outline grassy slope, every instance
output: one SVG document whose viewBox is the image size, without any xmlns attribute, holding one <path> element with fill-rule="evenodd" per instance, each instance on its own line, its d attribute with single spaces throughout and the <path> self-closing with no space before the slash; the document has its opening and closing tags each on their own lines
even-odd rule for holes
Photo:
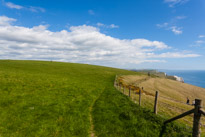
<svg viewBox="0 0 205 137">
<path fill-rule="evenodd" d="M 190 100 L 190 104 L 196 97 L 200 99 L 205 100 L 205 89 L 184 83 L 183 83 L 173 80 L 162 78 L 156 78 L 152 77 L 150 78 L 145 76 L 131 75 L 125 75 L 127 76 L 123 76 L 124 80 L 124 82 L 128 85 L 133 84 L 137 86 L 144 87 L 144 90 L 149 93 L 155 95 L 155 91 L 159 91 L 158 107 L 158 111 L 160 115 L 166 116 L 170 118 L 187 111 L 193 109 L 193 106 L 189 105 L 186 104 L 186 99 L 188 96 Z M 143 94 L 142 99 L 142 103 L 144 107 L 148 108 L 153 109 L 154 96 L 150 96 Z M 192 126 L 193 122 L 193 117 L 192 115 L 184 117 L 180 120 L 179 121 L 184 123 L 190 126 Z M 133 99 L 137 101 L 138 101 L 138 95 L 134 94 L 132 94 Z M 203 116 L 202 118 L 202 124 L 205 125 L 204 121 L 205 119 Z M 204 127 L 203 129 L 202 127 L 202 131 L 204 135 L 205 131 Z M 125 93 L 128 94 L 128 92 Z"/>
<path fill-rule="evenodd" d="M 137 104 L 134 103 L 126 96 L 113 89 L 106 89 L 102 94 L 95 104 L 93 113 L 94 117 L 96 134 L 99 137 L 159 137 L 160 132 L 162 128 L 162 124 L 165 119 L 163 119 L 160 117 L 155 115 L 149 110 L 144 108 L 140 108 Z M 186 136 L 190 136 L 190 131 L 192 130 L 188 128 L 181 125 L 176 125 L 176 123 L 171 123 L 171 124 L 167 126 L 167 130 L 166 131 L 163 135 L 165 137 L 171 137 L 180 136 L 184 137 Z"/>
<path fill-rule="evenodd" d="M 90 135 L 90 127 L 91 129 L 90 116 L 92 115 L 95 133 L 98 136 L 144 136 L 152 133 L 153 137 L 159 135 L 162 119 L 157 117 L 150 112 L 143 109 L 139 109 L 136 104 L 132 103 L 128 98 L 116 90 L 113 86 L 113 82 L 116 74 L 136 74 L 138 73 L 123 70 L 89 65 L 66 63 L 30 61 L 15 61 L 1 60 L 0 65 L 0 136 L 8 137 L 13 136 L 79 136 L 85 137 Z M 186 135 L 183 130 L 179 132 L 180 129 L 175 124 L 173 129 L 168 129 L 171 135 Z"/>
</svg>

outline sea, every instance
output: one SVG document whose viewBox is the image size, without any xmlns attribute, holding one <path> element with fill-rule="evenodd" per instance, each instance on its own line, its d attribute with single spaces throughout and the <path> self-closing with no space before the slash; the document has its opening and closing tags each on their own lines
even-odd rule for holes
<svg viewBox="0 0 205 137">
<path fill-rule="evenodd" d="M 186 83 L 200 87 L 205 88 L 205 70 L 160 70 L 158 71 L 164 72 L 168 75 L 177 76 L 182 77 L 185 83 Z"/>
</svg>

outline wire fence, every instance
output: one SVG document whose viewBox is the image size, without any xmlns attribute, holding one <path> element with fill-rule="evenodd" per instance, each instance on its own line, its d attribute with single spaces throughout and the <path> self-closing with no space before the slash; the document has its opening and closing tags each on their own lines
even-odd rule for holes
<svg viewBox="0 0 205 137">
<path fill-rule="evenodd" d="M 158 112 L 158 103 L 159 93 L 160 92 L 156 91 L 155 95 L 144 90 L 143 87 L 141 88 L 137 86 L 131 85 L 126 85 L 123 81 L 123 80 L 119 78 L 119 75 L 116 75 L 114 83 L 114 87 L 124 94 L 128 96 L 136 103 L 138 102 L 139 106 L 141 106 L 142 102 L 142 94 L 144 94 L 152 98 L 154 103 L 152 103 L 148 104 L 153 106 L 153 111 L 156 115 Z M 195 99 L 195 104 L 191 104 L 194 108 L 186 112 L 183 111 L 185 111 L 184 109 L 180 110 L 184 112 L 185 113 L 180 114 L 177 116 L 165 121 L 160 135 L 161 137 L 166 127 L 166 124 L 178 119 L 182 118 L 188 115 L 193 114 L 193 122 L 189 121 L 186 122 L 193 123 L 193 129 L 192 136 L 195 137 L 200 137 L 201 131 L 201 116 L 204 115 L 205 115 L 205 111 L 202 108 L 202 101 L 199 99 Z M 171 101 L 185 105 L 189 105 L 184 102 L 179 101 L 177 100 L 171 99 Z M 166 100 L 170 100 L 170 98 L 162 96 L 159 97 Z M 163 102 L 159 102 L 163 104 L 167 104 Z M 176 109 L 175 106 L 174 109 Z M 137 95 L 139 96 L 136 96 Z"/>
</svg>

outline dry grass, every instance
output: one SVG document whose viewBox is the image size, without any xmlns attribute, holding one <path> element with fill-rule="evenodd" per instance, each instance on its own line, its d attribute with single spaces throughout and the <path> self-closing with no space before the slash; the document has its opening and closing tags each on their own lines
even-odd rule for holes
<svg viewBox="0 0 205 137">
<path fill-rule="evenodd" d="M 152 78 L 145 75 L 138 76 L 134 75 L 129 75 L 127 76 L 121 76 L 121 80 L 122 79 L 124 84 L 129 85 L 137 86 L 139 87 L 143 87 L 145 92 L 142 96 L 142 101 L 141 103 L 143 107 L 147 107 L 148 108 L 153 109 L 154 101 L 154 95 L 157 90 L 159 92 L 158 107 L 158 114 L 162 116 L 164 116 L 168 118 L 171 118 L 189 110 L 193 108 L 192 104 L 191 106 L 186 104 L 187 96 L 190 100 L 190 104 L 195 98 L 201 99 L 205 101 L 205 89 L 184 83 L 164 78 Z M 193 115 L 191 115 L 183 118 L 179 120 L 181 122 L 190 126 L 192 126 L 193 122 Z M 139 96 L 133 92 L 131 92 L 131 98 L 138 104 Z M 204 127 L 205 123 L 205 119 L 203 116 L 202 120 L 202 124 Z M 202 131 L 204 135 L 205 132 L 205 128 L 202 127 Z M 128 95 L 128 89 L 124 91 L 126 92 L 124 93 Z M 202 106 L 205 106 L 205 102 L 203 103 L 204 105 Z M 145 93 L 149 93 L 150 94 L 145 94 Z"/>
<path fill-rule="evenodd" d="M 142 76 L 138 75 L 139 76 L 133 75 L 125 75 L 127 76 L 122 76 L 120 77 L 123 81 L 125 83 L 128 85 L 136 85 L 141 83 L 142 82 L 147 80 L 148 79 L 150 78 L 146 75 L 140 75 Z"/>
<path fill-rule="evenodd" d="M 176 81 L 163 78 L 150 78 L 150 79 L 139 84 L 140 87 L 144 87 L 144 91 L 145 90 L 151 93 L 155 93 L 155 91 L 159 91 L 160 95 L 161 96 L 177 101 L 184 103 L 186 102 L 187 97 L 191 100 L 193 100 L 197 98 L 200 99 L 205 100 L 205 89 L 195 86 L 184 83 L 183 83 Z"/>
</svg>

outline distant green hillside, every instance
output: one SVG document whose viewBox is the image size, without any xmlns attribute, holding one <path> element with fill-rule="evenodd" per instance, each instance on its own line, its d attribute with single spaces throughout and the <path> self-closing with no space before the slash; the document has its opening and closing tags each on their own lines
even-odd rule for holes
<svg viewBox="0 0 205 137">
<path fill-rule="evenodd" d="M 44 137 L 51 136 L 66 136 L 64 137 L 79 136 L 83 137 L 92 136 L 97 136 L 101 137 L 110 136 L 117 137 L 152 136 L 159 136 L 163 120 L 148 110 L 140 108 L 135 104 L 126 96 L 121 93 L 114 88 L 113 84 L 116 74 L 131 75 L 131 74 L 140 75 L 139 73 L 130 71 L 105 67 L 81 64 L 66 63 L 37 61 L 22 61 L 0 60 L 0 136 L 5 137 L 15 137 L 40 136 Z M 182 125 L 170 124 L 166 131 L 165 136 L 188 136 L 190 129 L 184 128 Z"/>
</svg>

